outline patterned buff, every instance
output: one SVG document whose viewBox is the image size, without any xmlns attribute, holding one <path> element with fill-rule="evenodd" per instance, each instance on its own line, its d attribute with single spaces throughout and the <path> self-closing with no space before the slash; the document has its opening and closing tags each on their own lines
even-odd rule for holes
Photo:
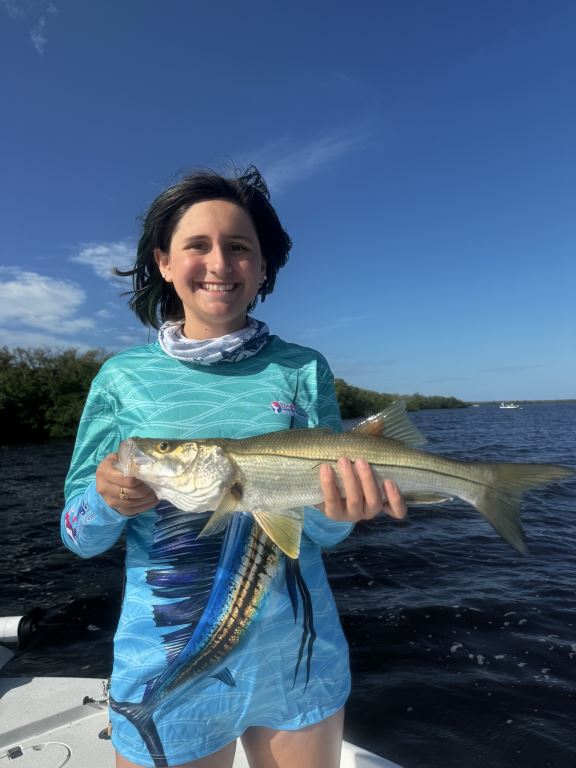
<svg viewBox="0 0 576 768">
<path fill-rule="evenodd" d="M 216 338 L 203 340 L 187 339 L 182 332 L 184 321 L 170 321 L 163 324 L 160 329 L 158 339 L 161 347 L 170 357 L 200 365 L 211 365 L 222 361 L 227 362 L 235 362 L 252 356 L 258 353 L 266 343 L 270 334 L 268 326 L 263 322 L 248 317 L 246 327 L 239 331 Z"/>
</svg>

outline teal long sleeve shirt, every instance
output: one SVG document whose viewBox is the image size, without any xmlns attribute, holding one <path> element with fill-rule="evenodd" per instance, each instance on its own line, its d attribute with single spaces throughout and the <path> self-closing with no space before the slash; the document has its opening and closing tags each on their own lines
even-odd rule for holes
<svg viewBox="0 0 576 768">
<path fill-rule="evenodd" d="M 166 629 L 156 618 L 175 601 L 154 586 L 152 575 L 159 566 L 154 554 L 160 514 L 154 509 L 133 517 L 124 516 L 106 504 L 95 488 L 95 469 L 106 455 L 117 450 L 121 441 L 132 436 L 174 439 L 222 437 L 242 438 L 292 427 L 325 426 L 340 431 L 341 424 L 331 371 L 322 355 L 272 336 L 257 355 L 234 363 L 222 362 L 205 368 L 169 357 L 157 343 L 129 349 L 106 361 L 93 382 L 80 424 L 65 491 L 66 501 L 62 516 L 62 537 L 67 547 L 82 557 L 97 555 L 112 546 L 123 533 L 126 538 L 126 589 L 116 637 L 111 692 L 116 701 L 141 702 L 148 683 L 162 673 L 167 664 Z M 302 639 L 301 626 L 295 620 L 283 580 L 276 586 L 242 645 L 226 661 L 237 683 L 232 690 L 216 679 L 187 687 L 154 717 L 170 764 L 181 764 L 218 750 L 254 723 L 280 729 L 300 728 L 326 718 L 343 706 L 350 687 L 347 647 L 321 557 L 321 548 L 334 546 L 349 534 L 352 525 L 330 521 L 315 508 L 307 508 L 299 565 L 313 600 L 315 639 L 309 684 L 293 684 L 294 663 Z M 113 743 L 123 756 L 142 765 L 152 765 L 149 754 L 132 723 L 113 712 Z M 200 555 L 195 571 L 197 581 L 213 578 L 213 565 Z"/>
</svg>

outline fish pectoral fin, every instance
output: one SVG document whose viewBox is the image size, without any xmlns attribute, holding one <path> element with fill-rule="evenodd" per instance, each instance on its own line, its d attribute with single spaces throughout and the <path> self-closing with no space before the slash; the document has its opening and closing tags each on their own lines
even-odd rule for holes
<svg viewBox="0 0 576 768">
<path fill-rule="evenodd" d="M 225 494 L 212 514 L 207 522 L 198 535 L 200 537 L 216 534 L 224 530 L 228 522 L 229 517 L 237 510 L 236 500 L 233 494 L 229 492 Z"/>
<path fill-rule="evenodd" d="M 215 674 L 210 676 L 219 680 L 225 684 L 230 687 L 236 687 L 236 682 L 230 670 L 227 667 Z"/>
<path fill-rule="evenodd" d="M 304 511 L 302 507 L 271 512 L 264 510 L 253 510 L 252 513 L 256 521 L 273 542 L 291 559 L 299 558 L 300 543 L 304 519 Z"/>
<path fill-rule="evenodd" d="M 419 492 L 415 491 L 416 492 L 409 492 L 403 493 L 404 502 L 408 505 L 416 505 L 420 506 L 440 504 L 453 500 L 454 497 L 443 494 Z"/>
<path fill-rule="evenodd" d="M 426 438 L 409 419 L 406 412 L 406 402 L 398 399 L 383 411 L 367 418 L 354 427 L 351 431 L 362 435 L 376 437 L 384 437 L 388 439 L 396 440 L 409 447 L 415 448 L 426 442 Z"/>
</svg>

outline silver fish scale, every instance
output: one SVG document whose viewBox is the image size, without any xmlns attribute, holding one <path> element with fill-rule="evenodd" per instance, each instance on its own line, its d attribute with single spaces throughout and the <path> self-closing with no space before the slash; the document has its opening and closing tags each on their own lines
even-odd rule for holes
<svg viewBox="0 0 576 768">
<path fill-rule="evenodd" d="M 307 460 L 279 457 L 272 459 L 268 456 L 233 457 L 239 472 L 238 479 L 242 494 L 237 503 L 237 509 L 249 511 L 258 509 L 269 510 L 278 509 L 282 510 L 319 503 L 324 499 L 320 488 L 318 463 Z"/>
<path fill-rule="evenodd" d="M 369 461 L 378 480 L 390 479 L 395 481 L 402 492 L 434 492 L 458 496 L 473 503 L 478 494 L 478 485 L 481 489 L 492 480 L 490 467 L 482 464 L 466 466 L 464 475 L 461 463 L 405 448 L 389 441 L 360 438 L 351 439 L 352 446 L 346 445 L 340 450 L 340 442 L 344 436 L 340 434 L 336 440 L 330 440 L 330 436 L 323 436 L 322 446 L 312 445 L 310 441 L 303 441 L 315 456 L 308 458 L 299 458 L 282 455 L 232 452 L 231 457 L 238 468 L 242 497 L 238 501 L 237 510 L 263 509 L 267 510 L 280 509 L 317 504 L 323 500 L 319 478 L 319 465 L 324 462 L 331 464 L 336 471 L 337 483 L 342 494 L 343 488 L 335 461 L 341 456 L 362 457 Z M 373 443 L 380 443 L 380 450 L 375 452 Z M 351 456 L 350 447 L 355 447 L 356 451 Z M 302 450 L 304 446 L 289 446 Z M 330 451 L 330 447 L 338 449 Z"/>
</svg>

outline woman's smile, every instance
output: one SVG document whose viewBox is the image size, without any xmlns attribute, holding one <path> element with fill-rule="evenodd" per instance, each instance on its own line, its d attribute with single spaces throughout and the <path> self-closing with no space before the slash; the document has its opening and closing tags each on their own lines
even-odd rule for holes
<svg viewBox="0 0 576 768">
<path fill-rule="evenodd" d="M 234 283 L 220 283 L 205 282 L 201 283 L 198 283 L 198 287 L 203 290 L 210 292 L 224 293 L 228 293 L 232 291 L 236 288 L 238 284 Z"/>
</svg>

